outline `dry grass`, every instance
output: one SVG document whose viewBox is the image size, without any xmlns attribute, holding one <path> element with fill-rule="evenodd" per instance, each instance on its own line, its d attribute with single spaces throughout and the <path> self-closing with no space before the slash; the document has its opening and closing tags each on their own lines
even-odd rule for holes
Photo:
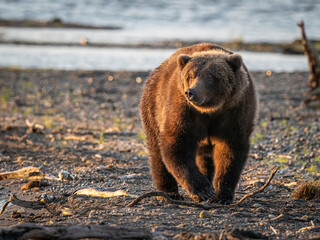
<svg viewBox="0 0 320 240">
<path fill-rule="evenodd" d="M 306 182 L 299 186 L 295 192 L 293 192 L 292 197 L 292 198 L 297 199 L 311 200 L 316 199 L 320 199 L 320 181 L 316 181 L 318 182 Z"/>
</svg>

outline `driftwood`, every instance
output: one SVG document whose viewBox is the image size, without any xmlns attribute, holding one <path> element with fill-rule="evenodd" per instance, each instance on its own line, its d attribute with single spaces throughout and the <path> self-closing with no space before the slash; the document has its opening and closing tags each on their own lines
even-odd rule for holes
<svg viewBox="0 0 320 240">
<path fill-rule="evenodd" d="M 35 167 L 25 167 L 16 171 L 6 172 L 0 173 L 0 180 L 10 179 L 25 178 L 32 178 L 37 176 L 41 176 L 42 174 L 39 168 Z"/>
<path fill-rule="evenodd" d="M 301 42 L 306 56 L 308 61 L 309 71 L 309 83 L 311 90 L 311 96 L 310 98 L 306 100 L 306 104 L 313 100 L 320 100 L 320 63 L 319 56 L 317 52 L 317 51 L 312 44 L 307 38 L 304 27 L 304 23 L 302 20 L 298 25 L 300 28 L 302 37 L 301 38 Z"/>
<path fill-rule="evenodd" d="M 134 229 L 119 227 L 111 227 L 103 225 L 83 225 L 61 226 L 54 225 L 52 226 L 41 226 L 34 223 L 23 223 L 18 225 L 10 227 L 4 228 L 0 228 L 0 240 L 30 239 L 58 239 L 62 240 L 69 239 L 67 240 L 95 238 L 96 239 L 152 239 L 152 233 L 145 229 Z"/>
<path fill-rule="evenodd" d="M 4 212 L 9 203 L 25 208 L 28 208 L 36 210 L 41 209 L 45 209 L 50 213 L 54 215 L 56 215 L 60 213 L 61 212 L 57 212 L 50 207 L 47 203 L 39 201 L 26 201 L 19 199 L 13 194 L 12 193 L 8 201 L 6 201 L 2 207 L 1 212 L 0 210 L 0 215 Z"/>
<path fill-rule="evenodd" d="M 230 205 L 233 206 L 238 206 L 240 204 L 246 199 L 253 196 L 253 195 L 257 195 L 256 194 L 261 192 L 268 186 L 275 175 L 279 168 L 280 167 L 275 167 L 271 173 L 268 179 L 264 185 L 260 188 L 252 192 L 247 194 L 235 203 Z"/>
<path fill-rule="evenodd" d="M 198 239 L 205 240 L 241 240 L 248 239 L 246 240 L 253 239 L 269 239 L 268 237 L 257 232 L 249 231 L 250 230 L 236 229 L 237 228 L 226 231 L 217 232 L 197 233 L 187 232 L 181 233 L 175 236 L 174 239 L 177 240 L 200 240 Z"/>
<path fill-rule="evenodd" d="M 170 204 L 173 204 L 187 206 L 191 207 L 200 208 L 207 210 L 212 209 L 212 206 L 208 204 L 209 205 L 205 205 L 194 202 L 190 202 L 178 200 L 175 200 L 170 197 L 164 192 L 159 192 L 155 191 L 153 192 L 149 192 L 140 196 L 126 206 L 127 207 L 132 207 L 134 206 L 141 201 L 146 198 L 155 197 L 155 196 L 160 197 L 158 196 L 163 197 L 164 201 Z"/>
<path fill-rule="evenodd" d="M 213 209 L 221 207 L 226 207 L 226 205 L 216 204 L 212 204 L 206 203 L 208 204 L 202 204 L 193 202 L 189 202 L 185 201 L 175 200 L 169 197 L 166 193 L 162 192 L 150 192 L 140 196 L 126 206 L 127 207 L 132 207 L 134 206 L 144 199 L 156 196 L 162 196 L 166 203 L 180 205 L 192 207 L 199 208 L 207 210 Z M 238 201 L 235 203 L 229 205 L 229 207 L 232 207 L 237 206 L 243 202 L 244 200 L 257 194 L 261 192 L 268 186 L 275 175 L 279 168 L 280 167 L 277 167 L 273 169 L 273 170 L 265 184 L 260 188 L 252 192 L 247 194 Z"/>
</svg>

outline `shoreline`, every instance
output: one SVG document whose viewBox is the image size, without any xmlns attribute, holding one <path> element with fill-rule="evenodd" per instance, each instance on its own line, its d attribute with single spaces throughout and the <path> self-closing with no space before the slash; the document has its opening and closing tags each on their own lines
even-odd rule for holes
<svg viewBox="0 0 320 240">
<path fill-rule="evenodd" d="M 127 43 L 121 44 L 123 43 L 100 43 L 90 42 L 88 39 L 84 38 L 79 40 L 79 43 L 59 42 L 47 42 L 41 41 L 41 42 L 17 40 L 12 40 L 8 41 L 0 39 L 0 44 L 4 45 L 9 44 L 17 45 L 38 46 L 58 46 L 79 47 L 77 46 L 86 47 L 111 48 L 125 48 L 132 49 L 130 48 L 143 49 L 173 49 L 185 47 L 205 42 L 211 42 L 233 51 L 263 52 L 278 53 L 293 55 L 303 55 L 304 53 L 300 40 L 295 40 L 291 43 L 269 43 L 265 42 L 255 43 L 249 43 L 236 40 L 227 42 L 207 41 L 183 41 L 177 40 L 159 41 L 147 42 L 135 43 L 131 44 Z M 320 53 L 320 40 L 311 40 L 316 49 Z"/>
<path fill-rule="evenodd" d="M 44 68 L 34 68 L 13 66 L 5 67 L 0 66 L 0 71 L 23 71 L 30 72 L 34 71 L 45 72 L 59 72 L 64 73 L 62 72 L 68 73 L 72 72 L 77 73 L 97 74 L 110 73 L 119 73 L 136 74 L 140 74 L 145 75 L 150 73 L 155 69 L 149 70 L 113 70 L 107 69 L 103 70 L 79 69 L 66 69 Z M 274 73 L 279 74 L 293 74 L 297 73 L 304 74 L 309 74 L 309 72 L 307 71 L 272 71 L 268 70 L 262 71 L 256 70 L 250 71 L 250 68 L 249 70 L 250 74 L 263 74 L 263 73 L 271 75 Z"/>
<path fill-rule="evenodd" d="M 98 47 L 113 48 L 117 47 L 128 48 L 148 48 L 153 49 L 157 48 L 162 49 L 168 49 L 184 47 L 203 42 L 212 42 L 234 51 L 270 52 L 289 54 L 304 54 L 300 39 L 296 39 L 291 41 L 274 43 L 266 41 L 256 42 L 246 42 L 241 39 L 232 39 L 228 41 L 214 41 L 207 39 L 187 41 L 179 39 L 152 41 L 142 41 L 138 43 L 103 43 L 91 42 L 90 39 L 85 38 L 79 39 L 79 42 L 62 42 L 38 41 L 12 40 L 2 40 L 0 35 L 0 44 L 5 44 L 47 46 L 75 46 Z M 0 27 L 7 28 L 28 28 L 45 29 L 43 28 L 52 29 L 81 29 L 104 30 L 108 31 L 123 30 L 122 26 L 100 26 L 63 22 L 61 19 L 58 18 L 47 21 L 42 21 L 30 19 L 31 20 L 20 20 L 0 19 Z M 320 39 L 310 39 L 316 50 L 320 53 Z"/>
<path fill-rule="evenodd" d="M 31 19 L 25 20 L 18 20 L 0 19 L 0 27 L 6 27 L 27 28 L 74 28 L 93 29 L 101 29 L 114 30 L 118 30 L 122 28 L 118 26 L 98 26 L 90 25 L 75 23 L 64 22 L 60 19 L 58 18 L 54 18 L 54 19 L 47 21 L 43 21 Z"/>
</svg>

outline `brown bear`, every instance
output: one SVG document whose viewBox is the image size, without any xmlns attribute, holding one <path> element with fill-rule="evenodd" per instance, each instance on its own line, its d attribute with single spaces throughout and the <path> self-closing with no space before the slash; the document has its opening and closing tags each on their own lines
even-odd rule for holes
<svg viewBox="0 0 320 240">
<path fill-rule="evenodd" d="M 140 105 L 141 116 L 146 135 L 152 175 L 157 189 L 165 192 L 172 196 L 179 197 L 178 190 L 178 182 L 195 201 L 207 201 L 228 204 L 232 202 L 235 189 L 248 156 L 250 144 L 250 136 L 254 127 L 257 101 L 254 84 L 247 69 L 243 63 L 241 56 L 214 44 L 205 43 L 179 49 L 151 73 L 145 84 Z"/>
</svg>

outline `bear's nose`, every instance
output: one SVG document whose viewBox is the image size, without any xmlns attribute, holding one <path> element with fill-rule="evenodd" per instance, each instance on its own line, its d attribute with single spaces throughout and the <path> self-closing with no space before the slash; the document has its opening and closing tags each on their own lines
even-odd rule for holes
<svg viewBox="0 0 320 240">
<path fill-rule="evenodd" d="M 195 91 L 193 89 L 189 89 L 185 91 L 185 94 L 188 100 L 191 101 L 195 98 Z"/>
</svg>

